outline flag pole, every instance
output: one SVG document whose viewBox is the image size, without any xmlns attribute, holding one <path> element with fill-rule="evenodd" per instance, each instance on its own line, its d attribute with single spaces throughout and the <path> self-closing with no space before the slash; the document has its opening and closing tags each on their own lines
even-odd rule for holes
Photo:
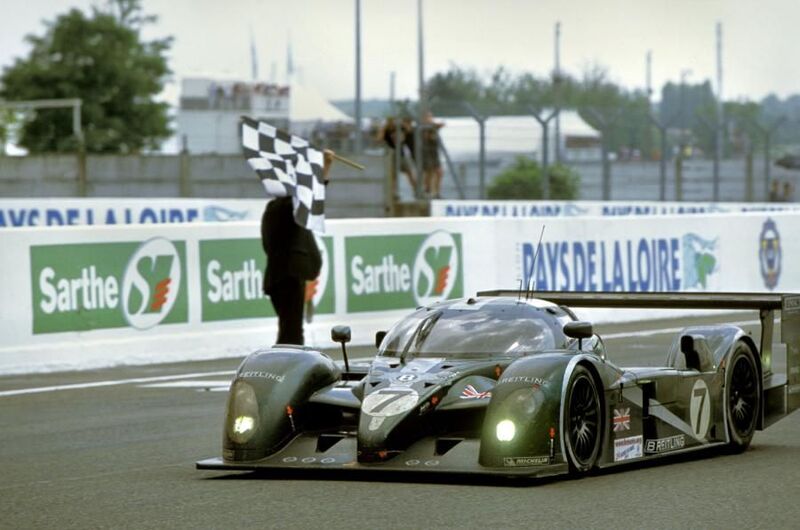
<svg viewBox="0 0 800 530">
<path fill-rule="evenodd" d="M 347 165 L 360 170 L 364 170 L 365 166 L 346 158 L 334 153 L 331 155 L 333 159 L 343 163 Z"/>
</svg>

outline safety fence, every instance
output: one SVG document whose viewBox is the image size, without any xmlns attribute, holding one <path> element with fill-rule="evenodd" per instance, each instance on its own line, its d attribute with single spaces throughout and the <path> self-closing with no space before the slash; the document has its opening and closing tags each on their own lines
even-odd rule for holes
<svg viewBox="0 0 800 530">
<path fill-rule="evenodd" d="M 800 291 L 800 268 L 787 266 L 800 258 L 800 212 L 772 212 L 660 217 L 548 218 L 543 240 L 538 246 L 543 220 L 533 218 L 437 218 L 329 221 L 327 233 L 317 239 L 324 259 L 320 277 L 308 287 L 307 344 L 331 347 L 329 329 L 334 324 L 351 324 L 355 344 L 372 344 L 375 334 L 417 306 L 497 288 L 516 288 L 522 283 L 543 290 L 636 291 Z M 0 374 L 237 356 L 274 343 L 277 324 L 270 304 L 260 291 L 265 261 L 255 222 L 138 225 L 47 227 L 0 230 L 0 276 L 3 286 L 0 301 Z M 627 315 L 596 312 L 589 316 L 596 321 L 648 318 L 657 314 L 637 311 Z"/>
</svg>

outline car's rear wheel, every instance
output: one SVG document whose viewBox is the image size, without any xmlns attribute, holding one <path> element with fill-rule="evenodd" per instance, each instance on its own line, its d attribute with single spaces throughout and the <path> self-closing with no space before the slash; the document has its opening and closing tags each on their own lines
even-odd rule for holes
<svg viewBox="0 0 800 530">
<path fill-rule="evenodd" d="M 570 378 L 564 404 L 565 447 L 571 471 L 580 473 L 587 472 L 595 466 L 600 451 L 602 418 L 599 394 L 594 380 L 589 372 L 585 367 L 578 365 Z"/>
<path fill-rule="evenodd" d="M 757 367 L 754 354 L 748 345 L 740 342 L 736 345 L 733 353 L 729 359 L 729 363 L 726 372 L 726 397 L 730 446 L 735 451 L 742 451 L 748 447 L 755 432 L 758 414 L 760 409 L 761 393 Z"/>
</svg>

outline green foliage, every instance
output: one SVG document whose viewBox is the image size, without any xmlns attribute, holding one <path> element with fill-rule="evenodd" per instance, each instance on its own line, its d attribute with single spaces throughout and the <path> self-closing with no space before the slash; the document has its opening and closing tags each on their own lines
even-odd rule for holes
<svg viewBox="0 0 800 530">
<path fill-rule="evenodd" d="M 484 116 L 517 115 L 530 114 L 531 110 L 556 107 L 578 109 L 584 120 L 597 130 L 603 126 L 601 122 L 593 117 L 598 113 L 604 121 L 610 123 L 609 142 L 610 149 L 615 150 L 624 147 L 651 154 L 656 140 L 649 122 L 650 105 L 645 93 L 625 91 L 609 80 L 607 70 L 600 65 L 591 65 L 584 71 L 581 80 L 565 74 L 543 78 L 526 73 L 515 77 L 501 67 L 484 78 L 474 71 L 451 64 L 450 71 L 434 75 L 426 86 L 426 92 L 431 102 L 434 113 L 441 116 L 462 116 L 467 114 L 465 102 L 469 104 Z"/>
<path fill-rule="evenodd" d="M 151 16 L 141 15 L 140 0 L 115 0 L 104 10 L 94 8 L 90 17 L 75 8 L 46 24 L 44 36 L 30 35 L 26 38 L 32 47 L 28 57 L 17 60 L 3 71 L 0 97 L 9 100 L 29 100 L 59 98 L 82 98 L 82 121 L 86 151 L 96 153 L 125 153 L 157 148 L 160 141 L 170 134 L 166 103 L 157 103 L 152 99 L 162 90 L 165 77 L 170 74 L 165 55 L 171 44 L 171 38 L 144 42 L 140 37 L 141 26 L 154 20 Z M 22 127 L 18 143 L 32 152 L 65 152 L 77 150 L 78 143 L 72 132 L 72 115 L 69 109 L 38 110 Z"/>
<path fill-rule="evenodd" d="M 514 199 L 543 199 L 541 166 L 537 162 L 521 155 L 511 167 L 499 174 L 494 178 L 487 191 L 488 198 L 493 200 Z M 575 171 L 566 166 L 556 164 L 548 167 L 548 172 L 550 188 L 550 199 L 563 200 L 572 200 L 578 197 L 580 178 Z"/>
</svg>

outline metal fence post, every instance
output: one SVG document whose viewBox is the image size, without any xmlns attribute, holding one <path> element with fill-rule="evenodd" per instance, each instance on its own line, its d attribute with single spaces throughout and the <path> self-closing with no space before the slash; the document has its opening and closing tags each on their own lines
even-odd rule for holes
<svg viewBox="0 0 800 530">
<path fill-rule="evenodd" d="M 181 197 L 191 197 L 190 174 L 190 164 L 188 148 L 187 135 L 182 135 L 182 147 L 179 156 L 179 188 Z"/>
<path fill-rule="evenodd" d="M 485 199 L 485 123 L 488 117 L 480 115 L 473 106 L 467 102 L 463 102 L 464 106 L 470 115 L 477 121 L 479 128 L 479 197 L 481 200 Z"/>
<path fill-rule="evenodd" d="M 528 108 L 530 114 L 535 118 L 542 128 L 542 196 L 543 199 L 550 199 L 550 181 L 548 169 L 548 152 L 549 148 L 548 135 L 548 123 L 558 114 L 558 109 L 554 109 L 546 118 L 542 118 L 540 110 L 530 106 Z"/>
</svg>

